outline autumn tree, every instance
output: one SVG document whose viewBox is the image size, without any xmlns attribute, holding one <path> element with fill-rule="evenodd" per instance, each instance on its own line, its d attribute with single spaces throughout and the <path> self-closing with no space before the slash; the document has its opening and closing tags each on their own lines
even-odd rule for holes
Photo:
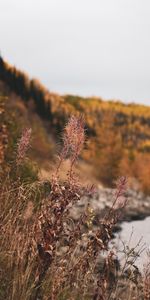
<svg viewBox="0 0 150 300">
<path fill-rule="evenodd" d="M 104 112 L 102 114 L 101 120 L 101 124 L 100 129 L 98 135 L 98 142 L 96 154 L 96 172 L 99 179 L 106 185 L 113 186 L 114 181 L 118 178 L 120 170 L 120 164 L 123 153 L 123 151 L 121 135 L 118 128 L 115 125 L 115 120 L 114 113 L 111 111 Z"/>
</svg>

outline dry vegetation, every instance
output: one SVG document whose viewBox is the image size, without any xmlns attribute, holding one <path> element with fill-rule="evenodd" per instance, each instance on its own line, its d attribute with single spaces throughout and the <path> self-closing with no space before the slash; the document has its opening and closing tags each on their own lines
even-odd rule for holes
<svg viewBox="0 0 150 300">
<path fill-rule="evenodd" d="M 135 259 L 139 253 L 134 249 L 124 248 L 125 260 L 124 265 L 121 267 L 114 250 L 108 247 L 113 235 L 113 229 L 119 219 L 126 204 L 124 193 L 126 186 L 126 178 L 122 177 L 118 180 L 111 207 L 99 221 L 96 228 L 93 225 L 94 211 L 90 208 L 90 203 L 94 190 L 93 186 L 82 186 L 74 171 L 75 164 L 85 144 L 84 121 L 82 116 L 76 117 L 72 116 L 65 127 L 62 140 L 62 147 L 54 173 L 50 181 L 45 182 L 39 181 L 32 165 L 26 157 L 26 153 L 30 145 L 31 129 L 25 129 L 16 144 L 16 151 L 10 156 L 12 147 L 8 144 L 9 155 L 3 162 L 1 170 L 0 191 L 0 224 L 1 228 L 0 245 L 0 299 L 17 300 L 36 300 L 40 299 L 51 300 L 86 300 L 90 299 L 97 300 L 112 300 L 127 299 L 127 290 L 129 295 L 128 300 L 139 299 L 150 299 L 150 292 L 149 287 L 150 275 L 148 265 L 143 277 L 135 265 Z M 86 197 L 88 200 L 83 213 L 75 221 L 71 215 L 71 210 L 82 197 Z M 63 163 L 66 158 L 71 162 L 64 182 L 60 180 L 59 175 Z"/>
</svg>

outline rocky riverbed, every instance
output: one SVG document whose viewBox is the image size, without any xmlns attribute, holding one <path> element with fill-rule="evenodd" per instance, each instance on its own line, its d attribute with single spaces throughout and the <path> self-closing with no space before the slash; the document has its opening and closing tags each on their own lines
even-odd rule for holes
<svg viewBox="0 0 150 300">
<path fill-rule="evenodd" d="M 124 198 L 127 200 L 127 204 L 122 215 L 120 222 L 126 221 L 129 222 L 137 220 L 142 220 L 147 217 L 150 216 L 150 196 L 147 196 L 143 194 L 143 192 L 137 190 L 129 189 L 125 192 Z M 83 212 L 88 202 L 89 202 L 91 208 L 93 209 L 97 216 L 101 216 L 106 209 L 112 206 L 114 199 L 115 190 L 114 189 L 106 188 L 99 186 L 101 187 L 98 187 L 97 191 L 90 199 L 88 198 L 84 198 L 79 201 L 76 207 L 72 209 L 72 213 L 71 213 L 74 219 L 77 219 L 81 212 Z M 122 202 L 125 199 L 121 199 Z"/>
<path fill-rule="evenodd" d="M 131 239 L 130 246 L 134 248 L 137 243 L 141 240 L 141 241 L 137 250 L 144 244 L 144 250 L 137 261 L 137 265 L 142 270 L 143 265 L 147 258 L 147 250 L 150 249 L 150 196 L 145 196 L 141 191 L 130 189 L 128 189 L 124 196 L 127 201 L 127 205 L 123 210 L 119 223 L 115 226 L 114 231 L 114 238 L 115 238 L 112 242 L 117 249 L 121 250 L 122 244 L 121 240 L 128 244 L 129 240 Z M 96 194 L 90 199 L 86 198 L 81 199 L 77 205 L 77 206 L 73 208 L 71 213 L 74 219 L 78 219 L 79 215 L 84 211 L 86 206 L 89 200 L 90 206 L 94 212 L 95 218 L 100 219 L 104 214 L 106 210 L 112 206 L 114 199 L 115 190 L 109 188 L 99 187 Z M 98 226 L 94 226 L 95 229 Z"/>
</svg>

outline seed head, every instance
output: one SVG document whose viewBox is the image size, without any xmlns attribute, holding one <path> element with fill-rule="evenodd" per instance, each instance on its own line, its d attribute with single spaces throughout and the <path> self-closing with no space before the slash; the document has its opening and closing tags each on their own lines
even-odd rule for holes
<svg viewBox="0 0 150 300">
<path fill-rule="evenodd" d="M 64 145 L 68 147 L 67 148 L 68 152 L 75 153 L 77 157 L 79 155 L 83 147 L 85 139 L 84 124 L 84 120 L 82 116 L 78 117 L 74 116 L 71 116 L 65 128 L 63 137 Z"/>
<path fill-rule="evenodd" d="M 16 161 L 17 165 L 20 165 L 25 157 L 25 156 L 30 144 L 31 132 L 32 132 L 31 128 L 26 128 L 22 133 L 22 135 L 17 145 L 17 156 Z"/>
</svg>

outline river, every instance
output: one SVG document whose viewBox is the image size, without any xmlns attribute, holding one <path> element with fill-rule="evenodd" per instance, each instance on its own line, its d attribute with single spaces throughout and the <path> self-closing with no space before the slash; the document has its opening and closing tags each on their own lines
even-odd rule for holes
<svg viewBox="0 0 150 300">
<path fill-rule="evenodd" d="M 123 249 L 124 248 L 123 243 L 131 248 L 135 248 L 136 246 L 136 251 L 138 251 L 142 248 L 143 249 L 140 255 L 136 261 L 136 265 L 142 270 L 144 265 L 147 261 L 147 251 L 150 251 L 150 217 L 148 217 L 143 220 L 138 221 L 126 222 L 122 223 L 121 228 L 122 226 L 122 230 L 118 233 L 116 235 L 115 244 L 117 248 L 119 251 Z M 119 257 L 120 259 L 123 255 L 119 253 Z"/>
</svg>

